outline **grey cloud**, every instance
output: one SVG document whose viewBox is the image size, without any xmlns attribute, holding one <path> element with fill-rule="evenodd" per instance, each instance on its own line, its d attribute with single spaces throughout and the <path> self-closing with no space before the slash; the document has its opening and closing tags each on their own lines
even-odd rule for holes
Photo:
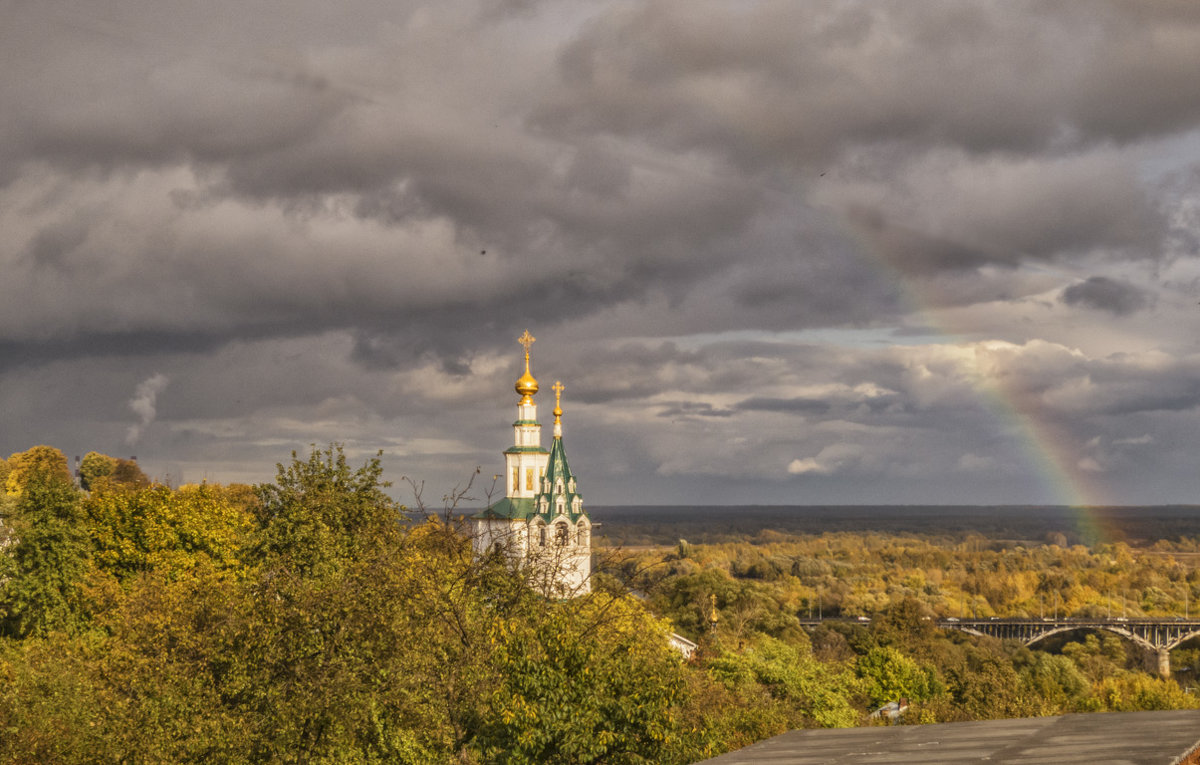
<svg viewBox="0 0 1200 765">
<path fill-rule="evenodd" d="M 975 158 L 956 152 L 931 152 L 904 164 L 884 184 L 867 180 L 829 186 L 816 195 L 821 202 L 841 211 L 868 251 L 907 273 L 928 274 L 940 271 L 969 271 L 988 264 L 1008 268 L 1027 262 L 1043 260 L 1059 261 L 1097 251 L 1113 258 L 1160 258 L 1167 222 L 1154 191 L 1142 185 L 1129 159 L 1105 149 L 1060 159 Z"/>
<path fill-rule="evenodd" d="M 852 206 L 847 212 L 848 223 L 868 242 L 870 248 L 897 268 L 907 273 L 922 274 L 944 270 L 972 269 L 990 263 L 1013 265 L 1016 259 L 1014 253 L 1000 251 L 991 253 L 940 237 L 930 236 L 901 223 L 889 221 L 882 211 Z"/>
<path fill-rule="evenodd" d="M 1128 141 L 1187 128 L 1200 114 L 1200 87 L 1187 73 L 1200 67 L 1200 12 L 1177 5 L 1170 14 L 1121 2 L 1054 6 L 1020 3 L 929 2 L 917 4 L 790 4 L 737 8 L 721 3 L 654 4 L 604 13 L 561 56 L 563 84 L 541 111 L 539 121 L 554 130 L 646 135 L 681 149 L 712 148 L 741 163 L 763 169 L 778 161 L 824 167 L 848 144 L 898 140 L 924 144 L 951 143 L 975 152 L 1027 150 L 1051 151 L 1110 140 Z"/>
<path fill-rule="evenodd" d="M 939 496 L 1021 501 L 1008 491 L 1029 476 L 1017 443 L 979 395 L 984 375 L 1081 444 L 1100 434 L 1115 448 L 1123 429 L 1152 437 L 1112 473 L 1150 491 L 1130 470 L 1180 465 L 1197 397 L 1190 338 L 1159 332 L 1151 320 L 1185 326 L 1179 301 L 1196 283 L 1193 154 L 1155 141 L 1198 125 L 1198 9 L 1186 3 L 790 3 L 403 3 L 357 0 L 345 5 L 115 2 L 100 7 L 18 3 L 0 33 L 7 64 L 0 80 L 0 397 L 9 452 L 58 438 L 68 450 L 122 442 L 130 391 L 157 370 L 171 377 L 170 401 L 142 436 L 141 456 L 269 478 L 273 461 L 326 437 L 389 450 L 389 467 L 436 482 L 460 479 L 453 464 L 487 464 L 506 444 L 522 327 L 536 333 L 535 375 L 566 381 L 572 456 L 584 455 L 590 496 L 714 502 L 751 496 L 783 501 Z M 841 481 L 804 463 L 840 443 L 862 451 Z M 997 467 L 1004 480 L 949 468 L 967 454 Z M 1105 316 L 1122 311 L 1121 333 L 1106 334 Z M 1170 189 L 1150 177 L 1179 164 Z M 1122 274 L 1107 293 L 1090 274 Z M 1080 329 L 1075 306 L 1102 309 Z M 1145 357 L 1145 347 L 1165 347 L 1178 358 Z M 887 338 L 911 337 L 916 346 L 886 346 Z"/>
<path fill-rule="evenodd" d="M 828 412 L 831 404 L 823 400 L 806 398 L 782 398 L 754 397 L 743 400 L 737 404 L 737 408 L 745 410 L 804 414 L 808 413 L 821 414 Z"/>
<path fill-rule="evenodd" d="M 734 416 L 735 412 L 728 409 L 718 408 L 707 402 L 693 401 L 670 402 L 666 407 L 658 412 L 658 417 L 670 419 L 698 417 L 707 418 L 724 418 Z"/>
<path fill-rule="evenodd" d="M 66 266 L 72 252 L 86 241 L 89 226 L 82 220 L 76 219 L 59 222 L 41 229 L 31 240 L 26 251 L 34 268 L 54 268 Z"/>
<path fill-rule="evenodd" d="M 1151 298 L 1145 291 L 1133 285 L 1101 276 L 1095 276 L 1071 285 L 1064 289 L 1060 296 L 1061 301 L 1069 305 L 1076 305 L 1110 312 L 1118 316 L 1127 315 L 1151 306 Z"/>
</svg>

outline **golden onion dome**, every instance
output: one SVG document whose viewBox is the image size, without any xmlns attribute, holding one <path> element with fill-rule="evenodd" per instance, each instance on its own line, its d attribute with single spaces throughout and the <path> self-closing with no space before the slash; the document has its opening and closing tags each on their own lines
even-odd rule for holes
<svg viewBox="0 0 1200 765">
<path fill-rule="evenodd" d="M 533 395 L 537 393 L 539 389 L 537 381 L 530 372 L 530 347 L 535 340 L 526 329 L 524 333 L 518 340 L 525 348 L 525 372 L 518 380 L 515 386 L 516 392 L 522 396 L 521 403 L 526 404 L 531 403 Z"/>
<path fill-rule="evenodd" d="M 525 399 L 529 399 L 538 392 L 539 388 L 537 380 L 531 375 L 528 364 L 528 359 L 526 359 L 526 368 L 524 373 L 515 384 L 515 391 Z"/>
</svg>

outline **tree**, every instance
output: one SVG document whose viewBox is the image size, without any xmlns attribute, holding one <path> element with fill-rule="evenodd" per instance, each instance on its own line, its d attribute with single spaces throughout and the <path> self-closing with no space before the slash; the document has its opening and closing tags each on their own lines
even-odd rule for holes
<svg viewBox="0 0 1200 765">
<path fill-rule="evenodd" d="M 253 523 L 252 508 L 257 501 L 247 486 L 188 485 L 175 490 L 161 486 L 142 488 L 120 487 L 106 478 L 96 479 L 97 489 L 82 502 L 88 530 L 94 549 L 94 561 L 97 567 L 125 581 L 142 572 L 155 571 L 170 579 L 205 563 L 221 568 L 238 567 Z"/>
<path fill-rule="evenodd" d="M 29 638 L 22 640 L 0 640 L 0 732 L 0 761 L 17 765 L 39 765 L 43 763 L 119 762 L 107 744 L 114 732 L 105 719 L 114 704 L 120 704 L 121 699 L 103 698 L 99 691 L 102 675 L 96 671 L 105 645 L 94 632 L 68 637 L 60 633 L 48 638 Z"/>
<path fill-rule="evenodd" d="M 915 661 L 891 646 L 880 646 L 872 649 L 865 655 L 856 660 L 856 672 L 866 683 L 865 689 L 872 703 L 876 705 L 889 701 L 905 699 L 915 702 L 926 701 L 942 692 L 942 686 L 934 670 L 920 667 Z"/>
<path fill-rule="evenodd" d="M 55 471 L 31 470 L 25 477 L 12 521 L 12 532 L 16 540 L 6 555 L 0 555 L 0 633 L 16 637 L 45 635 L 54 630 L 72 631 L 80 627 L 84 618 L 82 582 L 88 567 L 88 542 L 81 523 L 78 495 L 73 486 Z"/>
<path fill-rule="evenodd" d="M 144 473 L 135 460 L 118 458 L 110 475 L 111 480 L 115 483 L 126 486 L 143 487 L 150 485 L 150 480 Z"/>
<path fill-rule="evenodd" d="M 336 445 L 322 449 L 314 448 L 307 460 L 300 460 L 294 451 L 289 465 L 278 464 L 276 483 L 257 486 L 258 504 L 256 511 L 259 528 L 253 553 L 257 560 L 286 567 L 301 575 L 323 575 L 339 568 L 349 561 L 370 556 L 371 551 L 396 543 L 400 535 L 401 509 L 383 490 L 388 484 L 381 479 L 382 471 L 378 455 L 356 470 L 350 470 L 342 446 Z"/>
<path fill-rule="evenodd" d="M 658 762 L 676 742 L 674 711 L 684 689 L 681 659 L 668 648 L 666 627 L 651 617 L 635 600 L 596 594 L 572 601 L 554 602 L 529 598 L 523 611 L 492 623 L 490 639 L 496 644 L 489 661 L 498 681 L 485 706 L 474 742 L 485 761 L 515 765 L 523 763 Z"/>
<path fill-rule="evenodd" d="M 38 476 L 46 478 L 55 478 L 68 483 L 72 480 L 66 456 L 59 450 L 51 446 L 39 445 L 22 452 L 15 453 L 7 460 L 8 472 L 5 482 L 6 492 L 11 495 L 20 495 L 28 483 Z"/>
<path fill-rule="evenodd" d="M 1121 671 L 1114 675 L 1103 678 L 1096 683 L 1090 697 L 1080 704 L 1085 711 L 1124 711 L 1194 709 L 1200 706 L 1200 700 L 1185 691 L 1172 679 L 1152 677 L 1144 674 L 1127 671 Z"/>
<path fill-rule="evenodd" d="M 732 689 L 742 685 L 744 695 L 753 698 L 753 689 L 746 687 L 749 682 L 760 687 L 786 706 L 789 727 L 847 727 L 859 722 L 860 714 L 849 701 L 859 690 L 859 682 L 842 667 L 825 665 L 813 658 L 806 646 L 801 648 L 764 636 L 740 653 L 724 652 L 708 663 L 709 672 Z"/>
<path fill-rule="evenodd" d="M 1058 714 L 1077 710 L 1080 700 L 1090 691 L 1090 684 L 1071 659 L 1065 656 L 1025 650 L 1022 654 L 1023 665 L 1019 671 L 1023 683 L 1041 703 L 1045 714 Z"/>
<path fill-rule="evenodd" d="M 83 457 L 79 466 L 80 482 L 82 489 L 91 490 L 97 479 L 111 475 L 116 467 L 118 461 L 113 457 L 93 451 L 89 451 Z"/>
</svg>

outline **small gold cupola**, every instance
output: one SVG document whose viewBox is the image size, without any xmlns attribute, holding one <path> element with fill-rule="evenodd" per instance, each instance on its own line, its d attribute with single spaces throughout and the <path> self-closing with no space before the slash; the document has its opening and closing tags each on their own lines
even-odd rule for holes
<svg viewBox="0 0 1200 765">
<path fill-rule="evenodd" d="M 532 403 L 532 398 L 539 390 L 538 382 L 532 375 L 530 371 L 530 348 L 535 339 L 526 329 L 522 336 L 517 341 L 525 347 L 525 373 L 520 377 L 515 386 L 515 390 L 521 397 L 520 404 L 527 405 Z"/>
<path fill-rule="evenodd" d="M 556 381 L 552 388 L 555 393 L 555 407 L 553 411 L 554 418 L 554 430 L 553 434 L 555 438 L 561 438 L 562 434 L 562 428 L 561 419 L 563 412 L 561 405 L 561 396 L 562 392 L 565 388 L 560 381 Z"/>
</svg>

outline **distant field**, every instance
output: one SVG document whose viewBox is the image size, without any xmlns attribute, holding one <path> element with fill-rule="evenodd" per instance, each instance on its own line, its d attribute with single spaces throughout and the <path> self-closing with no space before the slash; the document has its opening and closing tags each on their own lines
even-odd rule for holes
<svg viewBox="0 0 1200 765">
<path fill-rule="evenodd" d="M 694 544 L 752 540 L 764 532 L 774 531 L 793 534 L 818 534 L 826 532 L 857 532 L 904 533 L 963 539 L 972 535 L 1017 543 L 1065 542 L 1069 545 L 1122 541 L 1141 547 L 1162 539 L 1173 541 L 1200 536 L 1200 505 L 1175 506 L 1073 508 L 1062 506 L 645 506 L 593 507 L 588 510 L 594 522 L 600 523 L 596 535 L 615 545 L 666 545 L 685 539 Z"/>
</svg>

